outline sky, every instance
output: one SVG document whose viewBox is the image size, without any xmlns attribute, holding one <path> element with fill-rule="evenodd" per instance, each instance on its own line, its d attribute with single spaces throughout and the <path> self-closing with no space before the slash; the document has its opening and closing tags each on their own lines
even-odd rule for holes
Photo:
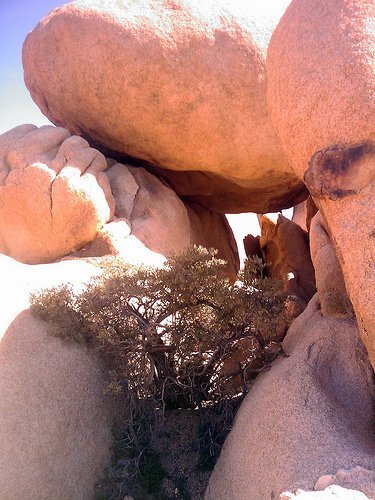
<svg viewBox="0 0 375 500">
<path fill-rule="evenodd" d="M 22 55 L 22 46 L 27 33 L 33 29 L 39 21 L 53 9 L 68 2 L 56 0 L 0 0 L 0 118 L 0 134 L 20 124 L 29 123 L 39 126 L 50 123 L 48 119 L 41 113 L 31 98 L 23 80 Z M 242 240 L 247 233 L 260 234 L 256 214 L 241 214 L 229 217 L 229 221 L 233 229 L 241 251 L 241 256 L 243 259 Z M 244 1 L 248 2 L 259 11 L 271 17 L 279 18 L 291 0 L 228 0 L 229 3 L 235 1 Z M 205 0 L 201 0 L 203 5 Z"/>
<path fill-rule="evenodd" d="M 24 84 L 22 64 L 22 46 L 27 33 L 33 29 L 39 21 L 54 8 L 67 2 L 54 0 L 0 0 L 0 62 L 1 66 L 0 81 L 0 134 L 22 123 L 31 123 L 38 125 L 50 123 L 39 110 L 32 100 Z"/>
</svg>

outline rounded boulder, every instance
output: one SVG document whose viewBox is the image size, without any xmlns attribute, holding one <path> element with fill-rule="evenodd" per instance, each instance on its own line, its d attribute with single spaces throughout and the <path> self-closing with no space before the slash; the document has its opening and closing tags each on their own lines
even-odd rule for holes
<svg viewBox="0 0 375 500">
<path fill-rule="evenodd" d="M 155 168 L 162 169 L 166 178 L 170 178 L 175 192 L 218 211 L 254 211 L 275 210 L 296 204 L 306 196 L 303 185 L 293 172 L 273 130 L 267 109 L 265 59 L 269 38 L 289 0 L 284 0 L 267 16 L 267 2 L 239 0 L 230 5 L 222 0 L 165 0 L 123 0 L 119 2 L 78 0 L 50 12 L 27 37 L 22 50 L 26 84 L 33 98 L 42 111 L 52 122 L 86 138 L 91 144 L 105 152 L 113 152 L 143 161 Z M 185 173 L 176 177 L 173 172 Z"/>
<path fill-rule="evenodd" d="M 51 262 L 76 250 L 93 240 L 98 230 L 112 217 L 114 209 L 114 201 L 107 176 L 104 171 L 107 167 L 105 157 L 98 151 L 90 147 L 86 140 L 80 137 L 72 136 L 66 129 L 44 126 L 39 129 L 33 125 L 21 125 L 0 136 L 0 252 L 25 263 L 31 264 Z"/>
<path fill-rule="evenodd" d="M 268 102 L 272 120 L 287 155 L 298 176 L 303 177 L 313 153 L 330 146 L 359 143 L 375 139 L 375 3 L 371 0 L 337 0 L 330 2 L 323 0 L 293 0 L 271 38 L 267 56 Z"/>
</svg>

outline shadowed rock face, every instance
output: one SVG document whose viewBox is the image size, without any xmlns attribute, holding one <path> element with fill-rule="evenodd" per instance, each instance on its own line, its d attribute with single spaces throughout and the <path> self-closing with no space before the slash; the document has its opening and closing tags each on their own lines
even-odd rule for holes
<svg viewBox="0 0 375 500">
<path fill-rule="evenodd" d="M 264 261 L 267 265 L 268 274 L 275 279 L 282 281 L 284 285 L 284 290 L 296 298 L 296 313 L 300 313 L 307 305 L 309 301 L 316 292 L 314 268 L 311 259 L 309 247 L 309 240 L 308 233 L 299 226 L 286 218 L 280 214 L 275 222 L 270 216 L 264 215 L 260 216 L 259 219 L 261 230 L 260 245 Z"/>
<path fill-rule="evenodd" d="M 346 317 L 354 317 L 354 312 L 346 291 L 344 279 L 340 265 L 333 247 L 333 244 L 329 236 L 320 212 L 313 217 L 311 224 L 310 239 L 311 255 L 314 266 L 316 281 L 323 316 Z"/>
<path fill-rule="evenodd" d="M 90 1 L 78 0 L 55 10 L 28 35 L 24 45 L 23 58 L 26 84 L 39 107 L 52 121 L 87 139 L 92 145 L 145 161 L 162 171 L 178 194 L 222 212 L 257 211 L 277 210 L 301 202 L 306 195 L 302 182 L 295 176 L 279 144 L 269 118 L 266 103 L 265 56 L 269 39 L 282 11 L 280 7 L 272 18 L 264 14 L 266 2 L 258 0 L 251 3 L 241 0 L 230 5 L 220 0 L 182 0 L 161 2 L 157 0 Z M 289 2 L 285 0 L 280 4 L 285 7 Z"/>
<path fill-rule="evenodd" d="M 269 371 L 259 376 L 239 410 L 234 426 L 225 443 L 221 455 L 212 475 L 206 494 L 206 500 L 223 500 L 266 499 L 277 498 L 282 491 L 294 491 L 299 488 L 312 489 L 319 478 L 326 474 L 334 474 L 341 468 L 349 469 L 358 465 L 371 471 L 375 469 L 375 444 L 373 431 L 375 398 L 372 369 L 359 336 L 355 321 L 321 316 L 317 296 L 311 300 L 307 309 L 294 321 L 282 345 L 287 356 L 279 357 Z M 370 485 L 358 478 L 357 482 L 347 483 L 349 487 L 374 491 L 375 484 Z"/>
<path fill-rule="evenodd" d="M 304 202 L 294 207 L 293 216 L 291 220 L 300 226 L 304 230 L 310 231 L 311 222 L 313 218 L 316 214 L 318 210 L 311 196 L 309 196 Z"/>
</svg>

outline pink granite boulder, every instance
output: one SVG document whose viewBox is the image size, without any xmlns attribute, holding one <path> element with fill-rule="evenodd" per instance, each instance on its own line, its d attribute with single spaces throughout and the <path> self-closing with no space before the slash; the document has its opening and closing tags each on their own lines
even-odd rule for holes
<svg viewBox="0 0 375 500">
<path fill-rule="evenodd" d="M 52 11 L 27 37 L 22 51 L 26 84 L 33 98 L 40 108 L 54 123 L 88 139 L 95 147 L 104 148 L 142 160 L 163 171 L 164 176 L 170 178 L 175 192 L 219 211 L 274 211 L 302 201 L 306 194 L 303 184 L 296 178 L 282 150 L 272 127 L 267 110 L 265 60 L 268 41 L 289 0 L 285 0 L 268 10 L 268 1 L 247 2 L 242 0 L 229 5 L 221 0 L 166 0 L 124 0 L 120 2 L 77 0 Z"/>
</svg>

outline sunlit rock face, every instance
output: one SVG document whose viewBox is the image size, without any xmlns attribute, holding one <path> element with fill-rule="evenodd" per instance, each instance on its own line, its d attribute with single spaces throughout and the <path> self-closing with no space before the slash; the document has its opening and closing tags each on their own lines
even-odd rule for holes
<svg viewBox="0 0 375 500">
<path fill-rule="evenodd" d="M 117 163 L 109 168 L 107 173 L 115 200 L 115 218 L 125 218 L 129 223 L 131 234 L 139 240 L 152 251 L 168 257 L 172 254 L 182 252 L 190 245 L 190 222 L 184 204 L 173 191 L 156 177 L 142 168 L 137 168 L 127 165 Z"/>
<path fill-rule="evenodd" d="M 375 3 L 371 0 L 337 0 L 330 2 L 323 0 L 293 0 L 271 38 L 267 56 L 268 102 L 273 123 L 287 155 L 297 173 L 302 177 L 312 156 L 317 150 L 337 144 L 350 144 L 375 139 Z"/>
<path fill-rule="evenodd" d="M 23 58 L 26 84 L 33 98 L 43 112 L 56 124 L 86 138 L 97 147 L 147 162 L 169 179 L 178 194 L 222 212 L 273 211 L 296 204 L 307 196 L 304 187 L 294 174 L 280 146 L 270 122 L 266 104 L 265 55 L 271 34 L 289 1 L 284 0 L 276 8 L 273 2 L 239 0 L 235 2 L 188 0 L 165 1 L 151 0 L 95 1 L 79 0 L 52 11 L 29 35 L 24 43 Z"/>
<path fill-rule="evenodd" d="M 81 247 L 94 238 L 98 229 L 112 217 L 114 208 L 114 202 L 107 177 L 103 172 L 107 166 L 106 160 L 102 154 L 88 145 L 81 137 L 73 136 L 65 129 L 48 126 L 38 128 L 32 125 L 21 125 L 0 136 L 0 252 L 26 263 L 51 262 Z"/>
<path fill-rule="evenodd" d="M 239 409 L 233 428 L 226 441 L 209 483 L 205 500 L 250 499 L 265 499 L 278 498 L 282 492 L 303 489 L 311 489 L 322 475 L 334 474 L 341 468 L 349 469 L 358 465 L 373 472 L 375 466 L 375 444 L 373 431 L 375 398 L 372 369 L 353 320 L 328 317 L 323 317 L 320 311 L 318 297 L 314 296 L 306 309 L 293 323 L 282 345 L 286 355 L 278 358 L 270 370 L 260 375 Z M 355 482 L 338 481 L 345 487 L 366 491 L 374 491 L 375 482 L 372 476 L 372 485 L 359 476 Z"/>
<path fill-rule="evenodd" d="M 32 264 L 55 261 L 68 255 L 80 258 L 114 254 L 133 264 L 162 265 L 166 258 L 182 251 L 194 244 L 217 248 L 220 256 L 228 262 L 228 275 L 235 276 L 239 268 L 238 252 L 233 235 L 224 215 L 211 212 L 206 208 L 182 201 L 171 188 L 145 169 L 116 163 L 89 146 L 85 139 L 72 135 L 65 129 L 48 126 L 38 128 L 32 125 L 22 125 L 0 136 L 0 252 L 23 262 Z"/>
<path fill-rule="evenodd" d="M 31 266 L 20 263 L 0 254 L 0 293 L 1 303 L 0 326 L 0 471 L 0 499 L 64 499 L 73 498 L 90 499 L 94 497 L 94 487 L 110 460 L 112 443 L 111 420 L 112 403 L 104 395 L 105 383 L 105 371 L 96 354 L 87 348 L 76 344 L 64 342 L 50 334 L 48 324 L 30 314 L 28 295 L 32 291 L 68 283 L 80 289 L 82 284 L 98 273 L 98 269 L 84 262 L 65 262 Z"/>
<path fill-rule="evenodd" d="M 354 308 L 363 341 L 375 368 L 375 296 L 373 292 L 375 281 L 375 239 L 374 234 L 375 186 L 375 3 L 370 0 L 339 0 L 332 2 L 321 0 L 293 0 L 271 38 L 267 57 L 268 103 L 273 123 L 296 174 L 302 177 L 322 215 L 328 233 L 333 244 L 343 272 L 347 292 Z"/>
</svg>

